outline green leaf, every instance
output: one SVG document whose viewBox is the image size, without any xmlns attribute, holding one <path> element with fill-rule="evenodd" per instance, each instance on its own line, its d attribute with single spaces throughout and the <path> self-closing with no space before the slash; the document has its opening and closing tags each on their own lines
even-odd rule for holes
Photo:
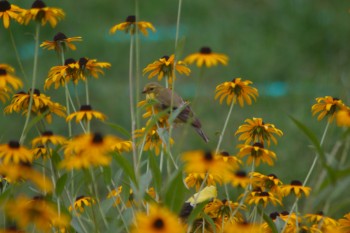
<svg viewBox="0 0 350 233">
<path fill-rule="evenodd" d="M 188 105 L 186 102 L 185 104 L 184 104 L 175 110 L 174 109 L 169 117 L 169 122 L 171 125 L 178 116 Z"/>
<path fill-rule="evenodd" d="M 65 184 L 66 186 L 68 176 L 66 172 L 65 174 L 64 174 L 57 180 L 56 185 L 56 189 L 55 191 L 57 196 L 60 196 L 63 190 L 64 190 Z"/>
<path fill-rule="evenodd" d="M 106 166 L 102 168 L 102 172 L 104 180 L 106 184 L 110 184 L 112 179 L 112 173 L 111 168 L 112 167 Z"/>
<path fill-rule="evenodd" d="M 158 165 L 155 157 L 153 153 L 149 153 L 149 155 L 148 159 L 149 163 L 153 178 L 154 183 L 154 187 L 157 192 L 160 193 L 162 182 L 162 177 L 160 169 Z"/>
<path fill-rule="evenodd" d="M 131 136 L 130 132 L 121 126 L 117 124 L 110 122 L 105 122 L 103 123 L 109 126 L 119 132 L 125 136 L 127 137 L 125 138 L 131 138 Z"/>
<path fill-rule="evenodd" d="M 169 209 L 176 213 L 179 213 L 184 202 L 187 191 L 186 187 L 184 185 L 182 175 L 182 171 L 180 168 L 172 177 L 169 181 L 166 182 L 167 185 L 164 190 L 165 190 L 165 196 L 164 200 L 165 204 L 169 207 Z"/>
<path fill-rule="evenodd" d="M 202 211 L 202 216 L 206 221 L 207 222 L 210 224 L 211 228 L 212 229 L 214 233 L 216 233 L 216 226 L 214 220 L 209 216 L 203 212 Z"/>
<path fill-rule="evenodd" d="M 199 218 L 199 216 L 202 216 L 203 214 L 202 212 L 205 206 L 209 201 L 205 201 L 205 202 L 200 203 L 196 205 L 194 209 L 192 211 L 188 218 L 188 224 L 191 225 L 195 220 Z"/>
<path fill-rule="evenodd" d="M 138 188 L 138 180 L 137 182 L 136 178 L 133 167 L 132 166 L 127 159 L 126 160 L 123 156 L 117 155 L 114 156 L 114 157 L 116 161 L 121 167 L 125 173 Z"/>
<path fill-rule="evenodd" d="M 328 165 L 324 151 L 321 146 L 316 136 L 312 131 L 299 121 L 293 117 L 291 115 L 290 117 L 292 120 L 296 125 L 309 139 L 313 145 L 316 150 L 316 153 L 321 162 L 322 165 L 327 171 L 332 183 L 334 183 L 336 182 L 336 178 L 335 173 L 333 168 Z"/>
</svg>

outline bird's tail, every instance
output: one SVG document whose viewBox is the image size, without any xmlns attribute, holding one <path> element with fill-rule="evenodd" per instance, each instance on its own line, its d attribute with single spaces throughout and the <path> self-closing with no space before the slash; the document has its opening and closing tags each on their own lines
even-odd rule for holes
<svg viewBox="0 0 350 233">
<path fill-rule="evenodd" d="M 206 135 L 202 130 L 202 129 L 198 127 L 194 127 L 194 128 L 198 134 L 202 137 L 205 142 L 208 143 L 209 141 L 209 139 Z"/>
</svg>

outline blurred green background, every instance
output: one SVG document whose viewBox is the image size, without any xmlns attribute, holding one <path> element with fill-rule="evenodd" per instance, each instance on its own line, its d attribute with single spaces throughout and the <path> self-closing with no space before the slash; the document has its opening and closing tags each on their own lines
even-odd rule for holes
<svg viewBox="0 0 350 233">
<path fill-rule="evenodd" d="M 239 0 L 233 1 L 221 0 L 213 1 L 193 0 L 189 1 L 183 0 L 180 24 L 180 58 L 197 51 L 203 46 L 209 46 L 215 52 L 227 54 L 230 58 L 228 66 L 219 66 L 204 70 L 204 75 L 199 79 L 200 69 L 191 65 L 192 73 L 190 77 L 177 76 L 176 91 L 186 99 L 194 102 L 194 110 L 202 122 L 211 142 L 206 146 L 193 130 L 189 129 L 184 137 L 180 136 L 184 130 L 180 127 L 175 129 L 175 153 L 190 149 L 214 149 L 229 107 L 214 100 L 215 87 L 220 83 L 239 77 L 253 81 L 260 94 L 258 101 L 251 106 L 235 107 L 221 148 L 235 155 L 238 142 L 233 134 L 246 118 L 262 117 L 265 122 L 272 123 L 284 132 L 284 136 L 278 139 L 279 143 L 270 147 L 277 153 L 278 159 L 275 167 L 262 166 L 257 170 L 267 173 L 274 173 L 288 184 L 291 179 L 303 180 L 311 164 L 314 155 L 307 139 L 288 117 L 290 115 L 303 122 L 320 138 L 327 121 L 318 122 L 311 114 L 311 107 L 315 102 L 316 97 L 329 95 L 343 99 L 345 103 L 349 103 L 349 91 L 350 52 L 349 1 L 305 0 Z M 130 117 L 128 97 L 129 36 L 122 32 L 118 32 L 114 35 L 109 34 L 110 27 L 125 20 L 126 16 L 135 14 L 135 1 L 108 0 L 94 1 L 65 1 L 46 1 L 46 5 L 63 8 L 67 17 L 53 29 L 48 25 L 41 28 L 40 40 L 51 40 L 57 32 L 64 32 L 68 37 L 83 36 L 83 42 L 76 43 L 78 50 L 68 51 L 66 57 L 78 59 L 84 56 L 111 63 L 112 67 L 100 79 L 90 81 L 92 105 L 94 109 L 104 112 L 110 121 L 130 129 Z M 141 68 L 163 56 L 174 53 L 174 48 L 178 1 L 141 0 L 138 5 L 140 20 L 152 22 L 157 29 L 157 33 L 150 33 L 149 37 L 140 36 L 140 64 Z M 33 39 L 34 27 L 33 23 L 26 27 L 11 21 L 11 28 L 27 77 L 31 77 L 33 61 Z M 18 77 L 23 77 L 19 68 L 11 41 L 9 31 L 0 26 L 0 62 L 9 64 L 16 68 Z M 1 116 L 0 128 L 2 141 L 19 138 L 24 121 L 23 117 L 17 115 Z M 58 65 L 59 60 L 54 52 L 40 49 L 38 88 L 42 90 L 44 81 L 51 66 Z M 325 145 L 326 150 L 330 150 L 342 131 L 332 124 Z M 56 118 L 56 122 L 48 127 L 57 133 L 66 134 L 66 127 L 63 119 Z M 63 104 L 63 89 L 51 89 L 44 92 Z M 96 122 L 93 129 L 108 133 L 114 132 L 110 127 Z M 19 0 L 10 2 L 27 9 L 32 4 L 28 1 Z M 146 76 L 141 76 L 141 86 L 148 82 Z M 83 98 L 84 87 L 79 85 L 78 90 Z M 24 89 L 29 88 L 28 81 Z"/>
</svg>

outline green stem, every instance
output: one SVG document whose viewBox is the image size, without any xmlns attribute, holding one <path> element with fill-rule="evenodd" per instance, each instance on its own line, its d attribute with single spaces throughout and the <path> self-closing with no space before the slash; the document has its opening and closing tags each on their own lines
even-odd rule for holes
<svg viewBox="0 0 350 233">
<path fill-rule="evenodd" d="M 19 55 L 16 44 L 14 38 L 11 27 L 9 29 L 11 41 L 15 52 L 16 58 L 18 63 L 23 76 L 26 81 L 28 82 L 28 78 L 24 70 L 24 68 Z"/>
<path fill-rule="evenodd" d="M 220 146 L 222 142 L 224 134 L 226 130 L 228 122 L 232 112 L 234 105 L 234 101 L 232 101 L 228 114 L 225 121 L 224 126 L 220 134 L 219 139 L 215 152 L 217 154 L 219 152 Z"/>
<path fill-rule="evenodd" d="M 175 42 L 175 52 L 176 52 L 178 44 L 179 32 L 180 23 L 181 13 L 182 4 L 182 0 L 179 0 L 178 8 L 177 17 L 176 29 Z M 175 63 L 174 64 L 175 66 Z"/>
<path fill-rule="evenodd" d="M 31 114 L 32 107 L 33 103 L 33 98 L 36 81 L 37 75 L 38 60 L 39 46 L 40 25 L 40 23 L 37 23 L 36 26 L 35 35 L 34 40 L 35 40 L 34 59 L 33 68 L 32 81 L 30 93 L 29 105 L 28 107 L 26 119 L 22 132 L 20 139 L 20 143 L 21 145 L 24 141 L 25 140 L 28 128 L 29 121 Z"/>
</svg>

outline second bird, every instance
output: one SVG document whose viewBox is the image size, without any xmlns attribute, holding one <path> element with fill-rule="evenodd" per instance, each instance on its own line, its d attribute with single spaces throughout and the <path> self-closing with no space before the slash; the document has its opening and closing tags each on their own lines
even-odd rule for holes
<svg viewBox="0 0 350 233">
<path fill-rule="evenodd" d="M 173 105 L 173 110 L 183 107 L 186 103 L 177 93 L 173 93 L 171 89 L 166 88 L 157 83 L 153 82 L 145 85 L 142 93 L 149 95 L 149 98 L 156 100 L 155 107 L 160 110 L 165 110 L 171 107 L 171 101 L 172 97 L 173 99 L 172 107 Z M 202 137 L 205 142 L 209 141 L 208 137 L 204 133 L 201 128 L 201 123 L 198 118 L 195 117 L 193 112 L 191 108 L 187 105 L 178 115 L 176 119 L 179 121 L 184 123 L 189 122 L 194 128 L 198 134 Z"/>
</svg>

